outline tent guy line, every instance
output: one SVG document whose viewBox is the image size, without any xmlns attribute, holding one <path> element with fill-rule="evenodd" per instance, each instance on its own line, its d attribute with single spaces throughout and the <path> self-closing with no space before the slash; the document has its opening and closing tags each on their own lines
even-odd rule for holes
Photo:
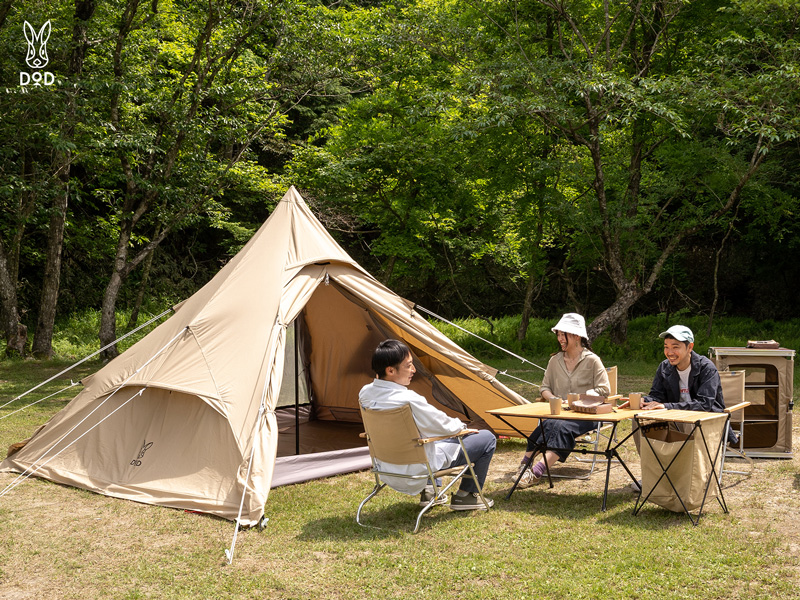
<svg viewBox="0 0 800 600">
<path fill-rule="evenodd" d="M 539 389 L 540 385 L 541 384 L 536 384 L 520 378 L 509 374 L 506 370 L 502 371 L 499 371 L 498 374 L 501 375 L 514 379 L 523 383 L 525 383 L 533 386 Z"/>
<path fill-rule="evenodd" d="M 25 406 L 19 408 L 7 414 L 0 416 L 0 421 L 8 417 L 33 406 L 43 401 L 58 395 L 70 389 L 75 386 L 80 384 L 80 381 L 77 382 L 71 381 L 70 385 L 67 386 L 51 394 L 33 402 Z M 0 408 L 6 407 L 9 403 Z"/>
<path fill-rule="evenodd" d="M 78 437 L 70 442 L 56 453 L 48 458 L 45 462 L 40 464 L 40 461 L 46 457 L 60 444 L 81 425 L 103 406 L 121 389 L 133 378 L 159 356 L 190 328 L 184 327 L 157 352 L 123 381 L 101 402 L 87 415 L 77 423 L 63 435 L 43 454 L 27 468 L 4 489 L 0 493 L 1 498 L 25 480 L 34 475 L 50 462 L 85 436 L 134 399 L 142 394 L 147 387 L 143 387 L 136 393 Z"/>
<path fill-rule="evenodd" d="M 262 396 L 261 404 L 259 408 L 253 440 L 247 471 L 245 478 L 245 488 L 243 490 L 235 525 L 231 546 L 230 548 L 225 550 L 225 555 L 228 561 L 228 564 L 232 564 L 234 551 L 237 537 L 240 526 L 240 522 L 245 500 L 245 496 L 250 479 L 257 439 L 256 434 L 261 425 L 262 418 L 266 410 L 266 385 L 264 385 L 265 392 Z"/>
<path fill-rule="evenodd" d="M 543 371 L 543 373 L 546 369 L 528 360 L 521 356 L 514 353 L 509 350 L 490 341 L 464 328 L 425 308 L 418 304 L 415 304 L 414 309 L 419 310 L 428 314 L 441 321 L 477 338 L 486 343 L 510 355 Z M 506 371 L 502 371 L 501 374 L 507 375 Z"/>
<path fill-rule="evenodd" d="M 272 373 L 267 371 L 262 388 L 259 409 L 257 414 L 252 436 L 252 445 L 243 487 L 242 494 L 235 523 L 234 531 L 230 548 L 225 550 L 225 555 L 229 564 L 232 564 L 236 541 L 240 527 L 242 514 L 245 501 L 245 496 L 248 491 L 256 445 L 258 441 L 258 433 L 262 423 L 262 419 L 267 410 L 267 398 L 269 387 L 269 383 Z M 280 314 L 276 318 L 276 322 L 281 328 L 279 336 L 285 336 L 286 332 L 288 326 L 280 322 Z"/>
<path fill-rule="evenodd" d="M 82 434 L 51 456 L 44 463 L 38 464 L 38 461 L 29 467 L 3 489 L 0 493 L 0 497 L 4 496 L 26 480 L 33 476 L 50 462 L 85 436 L 129 403 L 133 399 L 142 395 L 146 388 L 143 387 L 110 413 Z M 46 457 L 49 453 L 82 423 L 104 404 L 100 403 L 84 420 L 79 423 L 53 445 L 39 460 Z M 113 392 L 109 397 L 113 396 Z"/>
<path fill-rule="evenodd" d="M 25 392 L 2 405 L 0 409 L 4 408 L 10 404 L 22 398 L 28 394 L 68 372 L 79 365 L 89 360 L 109 348 L 158 320 L 173 310 L 171 307 L 142 325 L 118 338 L 90 355 L 87 356 L 46 380 L 38 384 Z M 32 406 L 35 402 L 25 407 Z"/>
</svg>

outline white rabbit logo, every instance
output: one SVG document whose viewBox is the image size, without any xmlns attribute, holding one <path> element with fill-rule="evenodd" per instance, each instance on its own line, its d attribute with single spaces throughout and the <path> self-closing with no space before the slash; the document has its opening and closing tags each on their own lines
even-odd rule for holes
<svg viewBox="0 0 800 600">
<path fill-rule="evenodd" d="M 46 45 L 51 32 L 51 21 L 47 20 L 37 34 L 30 22 L 24 21 L 24 29 L 25 37 L 28 43 L 26 62 L 30 68 L 40 69 L 46 66 L 49 62 Z"/>
</svg>

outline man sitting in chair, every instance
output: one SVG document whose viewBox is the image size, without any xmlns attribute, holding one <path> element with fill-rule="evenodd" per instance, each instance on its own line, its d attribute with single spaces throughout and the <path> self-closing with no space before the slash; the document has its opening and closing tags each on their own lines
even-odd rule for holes
<svg viewBox="0 0 800 600">
<path fill-rule="evenodd" d="M 687 326 L 675 325 L 659 335 L 664 341 L 664 353 L 666 358 L 659 366 L 649 394 L 643 398 L 643 409 L 649 410 L 666 408 L 670 409 L 712 412 L 723 412 L 725 408 L 719 373 L 713 362 L 706 357 L 699 355 L 693 351 L 694 334 Z"/>
<path fill-rule="evenodd" d="M 415 422 L 422 437 L 434 437 L 455 434 L 467 428 L 459 419 L 450 417 L 427 402 L 424 397 L 407 388 L 416 372 L 410 350 L 403 342 L 388 338 L 379 344 L 372 356 L 372 369 L 378 376 L 373 382 L 364 386 L 359 393 L 359 402 L 365 409 L 384 410 L 410 405 Z M 469 477 L 462 478 L 459 490 L 453 494 L 450 504 L 451 510 L 486 510 L 478 492 L 483 486 L 496 445 L 495 434 L 486 430 L 476 430 L 462 439 L 473 465 L 478 484 Z M 436 470 L 467 464 L 460 445 L 456 439 L 447 439 L 426 445 L 425 449 L 432 468 Z M 425 479 L 415 480 L 396 478 L 391 487 L 397 491 L 409 494 L 421 492 L 420 506 L 426 505 L 434 496 L 433 486 L 425 486 Z M 398 466 L 393 471 L 410 475 L 417 475 L 425 472 L 411 472 L 416 466 Z M 493 500 L 488 500 L 489 506 L 493 504 Z M 447 501 L 442 498 L 441 505 Z"/>
<path fill-rule="evenodd" d="M 710 412 L 723 412 L 725 408 L 719 372 L 711 360 L 694 352 L 694 334 L 688 327 L 681 325 L 674 325 L 658 336 L 664 340 L 664 351 L 665 359 L 659 366 L 652 384 L 650 393 L 642 398 L 642 410 L 670 409 Z M 735 432 L 729 430 L 728 442 L 732 444 L 739 443 Z M 638 450 L 640 441 L 637 434 L 635 439 Z M 634 483 L 631 487 L 638 492 L 638 484 Z"/>
</svg>

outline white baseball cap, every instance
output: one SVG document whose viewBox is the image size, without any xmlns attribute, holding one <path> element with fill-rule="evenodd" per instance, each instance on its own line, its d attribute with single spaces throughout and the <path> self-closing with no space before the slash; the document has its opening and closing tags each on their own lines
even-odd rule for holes
<svg viewBox="0 0 800 600">
<path fill-rule="evenodd" d="M 681 325 L 673 325 L 666 331 L 659 334 L 659 338 L 664 338 L 668 335 L 679 341 L 693 343 L 694 341 L 694 336 L 692 331 L 688 327 Z"/>
<path fill-rule="evenodd" d="M 561 331 L 565 333 L 569 333 L 588 339 L 584 317 L 576 313 L 564 313 L 558 323 L 550 330 L 553 332 Z"/>
</svg>

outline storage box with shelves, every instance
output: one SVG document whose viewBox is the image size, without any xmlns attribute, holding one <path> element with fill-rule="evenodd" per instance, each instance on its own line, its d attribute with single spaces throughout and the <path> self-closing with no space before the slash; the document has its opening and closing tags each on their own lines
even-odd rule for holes
<svg viewBox="0 0 800 600">
<path fill-rule="evenodd" d="M 720 371 L 745 371 L 745 399 L 752 404 L 745 410 L 743 427 L 745 451 L 749 457 L 792 458 L 793 369 L 795 350 L 785 348 L 765 349 L 738 347 L 710 347 L 708 353 Z"/>
</svg>

